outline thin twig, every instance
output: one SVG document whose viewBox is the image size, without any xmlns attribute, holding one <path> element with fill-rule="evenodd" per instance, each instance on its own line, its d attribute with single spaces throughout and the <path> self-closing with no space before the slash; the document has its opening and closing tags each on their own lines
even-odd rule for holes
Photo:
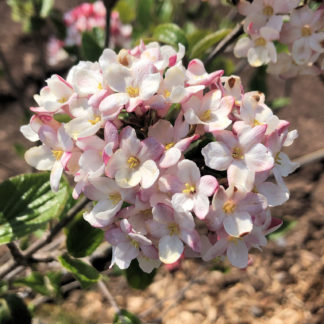
<svg viewBox="0 0 324 324">
<path fill-rule="evenodd" d="M 112 295 L 105 284 L 102 280 L 99 280 L 98 282 L 98 286 L 103 295 L 111 305 L 114 308 L 115 312 L 119 314 L 121 310 L 120 309 L 117 303 Z"/>
<path fill-rule="evenodd" d="M 211 62 L 211 60 L 219 54 L 223 52 L 226 48 L 228 46 L 238 38 L 243 32 L 243 23 L 245 22 L 241 21 L 243 22 L 238 23 L 235 27 L 223 40 L 219 42 L 215 48 L 209 55 L 205 61 L 204 63 L 207 64 Z"/>
<path fill-rule="evenodd" d="M 54 226 L 50 233 L 44 238 L 37 241 L 29 247 L 26 251 L 26 253 L 22 254 L 25 259 L 28 260 L 31 258 L 31 262 L 33 260 L 32 255 L 39 250 L 52 241 L 52 240 L 68 223 L 72 221 L 76 214 L 84 208 L 89 201 L 87 198 L 83 198 L 72 208 L 70 209 L 65 218 L 64 218 Z M 4 277 L 12 271 L 16 269 L 20 264 L 14 260 L 14 261 L 10 262 L 6 265 L 0 271 L 0 279 Z"/>
<path fill-rule="evenodd" d="M 106 20 L 105 37 L 105 48 L 107 48 L 109 47 L 110 33 L 110 21 L 112 8 L 114 7 L 117 1 L 118 0 L 103 0 L 104 5 L 106 9 Z"/>
</svg>

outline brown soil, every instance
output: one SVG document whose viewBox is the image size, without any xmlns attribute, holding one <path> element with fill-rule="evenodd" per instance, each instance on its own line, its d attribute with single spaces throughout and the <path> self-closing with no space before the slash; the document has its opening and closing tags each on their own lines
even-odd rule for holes
<svg viewBox="0 0 324 324">
<path fill-rule="evenodd" d="M 160 269 L 152 285 L 144 293 L 129 288 L 124 277 L 112 277 L 107 285 L 119 305 L 140 316 L 144 323 L 160 323 L 245 324 L 255 323 L 280 324 L 316 324 L 324 323 L 324 185 L 323 162 L 314 162 L 303 167 L 286 180 L 291 192 L 291 199 L 284 206 L 273 209 L 273 215 L 292 221 L 297 220 L 296 226 L 283 237 L 271 241 L 262 252 L 253 251 L 253 264 L 245 272 L 233 268 L 227 273 L 210 270 L 213 265 L 190 260 L 183 261 L 181 269 L 171 274 L 164 268 Z M 324 85 L 315 77 L 300 78 L 292 83 L 291 94 L 292 104 L 280 111 L 280 117 L 291 121 L 291 129 L 297 128 L 300 135 L 298 140 L 287 151 L 292 159 L 324 147 L 324 122 L 323 99 Z M 26 148 L 32 146 L 18 131 L 20 125 L 24 123 L 21 110 L 3 76 L 0 80 L 0 181 L 16 174 L 30 171 L 29 167 L 17 154 L 13 146 L 18 143 Z M 87 291 L 75 290 L 58 306 L 44 304 L 36 314 L 45 323 L 111 323 L 114 313 L 113 309 L 104 299 L 98 289 Z M 31 39 L 22 35 L 20 25 L 11 21 L 7 5 L 3 0 L 0 4 L 0 30 L 1 48 L 5 53 L 17 82 L 21 84 L 26 76 L 39 77 L 41 72 L 36 64 L 38 53 Z M 273 78 L 269 82 L 272 96 L 282 96 L 285 82 Z M 28 84 L 30 96 L 26 102 L 28 106 L 35 88 Z"/>
</svg>

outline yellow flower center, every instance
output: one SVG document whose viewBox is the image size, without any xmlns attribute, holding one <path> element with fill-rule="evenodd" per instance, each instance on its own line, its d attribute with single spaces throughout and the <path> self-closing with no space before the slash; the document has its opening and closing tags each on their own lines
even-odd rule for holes
<svg viewBox="0 0 324 324">
<path fill-rule="evenodd" d="M 188 195 L 191 194 L 195 193 L 196 189 L 195 186 L 192 185 L 188 183 L 185 184 L 185 189 L 183 189 L 183 193 L 188 194 Z"/>
<path fill-rule="evenodd" d="M 281 165 L 281 160 L 282 160 L 279 155 L 280 155 L 280 152 L 278 152 L 275 156 L 275 158 L 274 159 L 276 164 Z"/>
<path fill-rule="evenodd" d="M 61 150 L 52 150 L 52 153 L 54 157 L 56 160 L 60 160 L 64 152 Z"/>
<path fill-rule="evenodd" d="M 98 87 L 97 86 L 98 90 L 103 90 L 103 87 L 101 82 L 99 82 Z"/>
<path fill-rule="evenodd" d="M 61 97 L 63 98 L 57 99 L 57 102 L 62 103 L 62 104 L 66 102 L 67 102 L 68 99 L 65 97 Z"/>
<path fill-rule="evenodd" d="M 170 91 L 166 89 L 165 91 L 164 89 L 164 97 L 167 98 L 171 95 L 171 92 Z"/>
<path fill-rule="evenodd" d="M 211 116 L 211 110 L 210 109 L 206 110 L 200 117 L 200 120 L 204 122 L 208 122 L 210 120 Z"/>
<path fill-rule="evenodd" d="M 99 116 L 97 116 L 93 119 L 89 119 L 88 122 L 89 122 L 93 125 L 94 125 L 101 121 L 101 117 Z"/>
<path fill-rule="evenodd" d="M 234 201 L 230 200 L 229 200 L 225 202 L 223 206 L 223 211 L 227 214 L 233 213 L 235 211 L 236 207 L 236 203 Z"/>
<path fill-rule="evenodd" d="M 121 200 L 121 196 L 119 192 L 111 194 L 108 196 L 109 198 L 113 203 L 113 204 L 117 205 Z"/>
<path fill-rule="evenodd" d="M 253 126 L 256 126 L 261 125 L 263 124 L 258 121 L 259 120 L 254 119 Z"/>
<path fill-rule="evenodd" d="M 265 46 L 267 42 L 266 42 L 265 38 L 261 37 L 260 37 L 258 38 L 254 41 L 254 42 L 256 46 Z"/>
<path fill-rule="evenodd" d="M 176 144 L 173 142 L 171 142 L 165 145 L 165 150 L 168 150 L 174 146 Z"/>
<path fill-rule="evenodd" d="M 131 156 L 127 161 L 127 162 L 129 166 L 129 168 L 136 168 L 139 164 L 140 163 L 139 159 L 133 156 Z"/>
<path fill-rule="evenodd" d="M 141 212 L 144 217 L 147 217 L 152 216 L 152 209 L 147 209 L 145 210 L 144 210 Z"/>
<path fill-rule="evenodd" d="M 311 36 L 312 35 L 312 31 L 311 27 L 307 24 L 303 26 L 301 30 L 301 33 L 303 37 Z"/>
<path fill-rule="evenodd" d="M 232 157 L 235 159 L 242 159 L 244 158 L 242 150 L 240 147 L 235 147 L 232 152 Z"/>
<path fill-rule="evenodd" d="M 169 234 L 170 236 L 175 235 L 179 235 L 180 232 L 177 224 L 175 223 L 170 224 L 168 226 Z"/>
<path fill-rule="evenodd" d="M 137 97 L 139 94 L 139 88 L 130 86 L 126 88 L 126 92 L 128 93 L 130 97 Z"/>
<path fill-rule="evenodd" d="M 265 6 L 263 10 L 263 14 L 267 16 L 272 16 L 274 12 L 274 11 L 273 7 L 272 7 L 268 5 L 266 6 Z"/>
<path fill-rule="evenodd" d="M 130 239 L 131 244 L 136 248 L 138 249 L 139 247 L 139 243 L 136 241 L 132 239 Z"/>
</svg>

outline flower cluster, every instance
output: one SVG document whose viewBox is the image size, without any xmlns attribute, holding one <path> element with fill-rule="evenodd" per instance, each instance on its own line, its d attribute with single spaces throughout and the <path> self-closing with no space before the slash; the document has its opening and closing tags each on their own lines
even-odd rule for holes
<svg viewBox="0 0 324 324">
<path fill-rule="evenodd" d="M 51 170 L 50 181 L 53 190 L 57 191 L 63 171 L 75 178 L 73 197 L 78 198 L 81 193 L 96 203 L 83 216 L 93 226 L 104 230 L 106 239 L 113 247 L 112 263 L 125 270 L 135 257 L 144 271 L 149 272 L 162 263 L 171 264 L 184 257 L 199 257 L 206 261 L 219 257 L 227 257 L 234 266 L 245 268 L 249 263 L 248 250 L 266 245 L 266 235 L 281 225 L 281 221 L 271 217 L 270 208 L 284 203 L 290 195 L 282 179 L 298 167 L 281 149 L 291 144 L 297 136 L 297 131 L 288 131 L 289 122 L 279 119 L 265 103 L 265 96 L 259 92 L 244 92 L 238 76 L 223 77 L 223 71 L 207 72 L 199 59 L 190 60 L 187 68 L 181 63 L 186 50 L 180 43 L 176 52 L 171 46 L 155 43 L 145 44 L 141 42 L 136 48 L 121 51 L 117 54 L 109 48 L 104 51 L 98 62 L 80 62 L 69 71 L 66 80 L 56 74 L 46 81 L 47 85 L 34 98 L 38 105 L 30 108 L 34 114 L 29 124 L 21 127 L 22 133 L 31 141 L 41 141 L 41 145 L 29 149 L 25 154 L 26 161 L 38 170 Z M 62 113 L 69 121 L 59 122 Z"/>
<path fill-rule="evenodd" d="M 238 5 L 239 12 L 246 17 L 244 24 L 244 30 L 248 35 L 239 39 L 234 48 L 234 54 L 238 57 L 247 57 L 250 65 L 256 67 L 265 64 L 269 64 L 268 72 L 286 78 L 293 77 L 299 75 L 318 75 L 324 68 L 324 56 L 320 57 L 324 50 L 324 8 L 320 7 L 316 10 L 312 10 L 306 5 L 302 6 L 298 6 L 300 0 L 255 0 L 251 3 L 245 0 L 242 0 Z M 274 42 L 275 40 L 286 46 L 286 49 L 278 54 Z"/>
<path fill-rule="evenodd" d="M 106 21 L 106 10 L 102 1 L 97 1 L 93 3 L 84 3 L 78 6 L 64 14 L 64 21 L 67 31 L 67 35 L 63 42 L 53 37 L 50 40 L 47 48 L 50 65 L 54 65 L 63 59 L 67 58 L 68 54 L 64 51 L 64 47 L 77 46 L 81 45 L 82 32 L 86 31 L 90 31 L 95 28 L 105 29 Z M 109 48 L 115 48 L 117 47 L 121 48 L 130 46 L 130 39 L 132 32 L 132 25 L 123 25 L 120 19 L 118 11 L 112 11 L 110 19 L 110 35 Z"/>
</svg>

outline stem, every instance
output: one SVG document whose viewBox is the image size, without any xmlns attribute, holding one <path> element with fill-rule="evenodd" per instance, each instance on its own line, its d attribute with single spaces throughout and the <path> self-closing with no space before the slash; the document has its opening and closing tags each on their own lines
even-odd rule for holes
<svg viewBox="0 0 324 324">
<path fill-rule="evenodd" d="M 228 46 L 238 38 L 244 32 L 243 29 L 243 21 L 239 23 L 235 26 L 235 27 L 222 41 L 218 43 L 214 50 L 211 52 L 207 58 L 204 63 L 207 64 L 211 62 L 214 57 L 223 52 L 226 48 Z"/>
<path fill-rule="evenodd" d="M 106 18 L 105 43 L 105 48 L 107 48 L 109 47 L 110 33 L 110 21 L 112 8 L 113 8 L 118 0 L 103 0 L 104 5 L 106 9 Z"/>
<path fill-rule="evenodd" d="M 66 217 L 56 224 L 46 238 L 37 241 L 28 248 L 25 254 L 20 253 L 20 257 L 22 257 L 27 263 L 26 265 L 37 262 L 44 262 L 42 261 L 50 262 L 51 258 L 41 259 L 33 259 L 32 255 L 46 245 L 50 243 L 55 236 L 60 233 L 60 232 L 68 223 L 72 221 L 78 212 L 82 210 L 89 201 L 87 198 L 83 198 L 72 208 L 68 212 Z M 9 263 L 4 267 L 0 271 L 0 279 L 1 279 L 14 270 L 21 264 L 14 257 L 14 261 Z M 8 246 L 12 254 L 14 250 L 12 243 L 8 243 Z"/>
</svg>

